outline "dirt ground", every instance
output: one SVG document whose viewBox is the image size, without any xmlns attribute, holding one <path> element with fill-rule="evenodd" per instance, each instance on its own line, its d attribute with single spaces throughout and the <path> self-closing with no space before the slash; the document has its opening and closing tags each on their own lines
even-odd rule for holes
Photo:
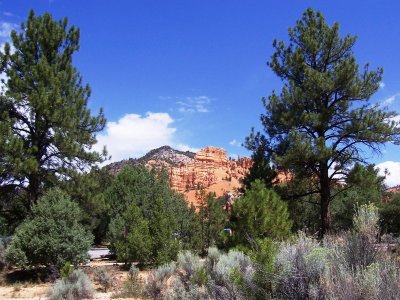
<svg viewBox="0 0 400 300">
<path fill-rule="evenodd" d="M 128 272 L 120 269 L 118 265 L 111 261 L 91 261 L 88 265 L 84 266 L 84 270 L 89 276 L 92 282 L 95 293 L 93 299 L 111 299 L 111 297 L 120 286 L 127 280 Z M 0 300 L 17 299 L 24 299 L 43 300 L 47 299 L 46 295 L 51 286 L 51 283 L 40 283 L 18 282 L 8 284 L 3 282 L 0 286 Z M 108 272 L 113 276 L 115 285 L 110 292 L 105 293 L 100 286 L 95 283 L 92 276 L 93 270 L 97 267 L 106 267 Z M 140 276 L 144 280 L 145 280 L 147 273 L 141 271 Z M 123 298 L 126 299 L 137 300 L 137 298 Z"/>
</svg>

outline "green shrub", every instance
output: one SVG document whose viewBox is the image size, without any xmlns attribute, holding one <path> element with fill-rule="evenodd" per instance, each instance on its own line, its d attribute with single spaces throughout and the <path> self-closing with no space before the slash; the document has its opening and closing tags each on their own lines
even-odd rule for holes
<svg viewBox="0 0 400 300">
<path fill-rule="evenodd" d="M 109 213 L 110 220 L 108 236 L 112 248 L 115 252 L 118 260 L 127 263 L 138 262 L 144 265 L 160 265 L 176 259 L 180 244 L 178 240 L 182 238 L 184 229 L 187 223 L 186 217 L 189 210 L 183 197 L 171 190 L 167 173 L 154 171 L 149 172 L 145 167 L 125 167 L 114 179 L 112 183 L 105 193 L 108 204 L 110 208 Z"/>
<path fill-rule="evenodd" d="M 6 261 L 12 264 L 19 266 L 24 266 L 28 265 L 28 259 L 25 253 L 20 247 L 11 245 L 6 249 L 5 254 Z"/>
<path fill-rule="evenodd" d="M 144 218 L 141 211 L 135 203 L 132 203 L 122 215 L 117 216 L 112 219 L 109 225 L 109 235 L 112 242 L 112 246 L 116 253 L 117 259 L 126 263 L 134 261 L 147 262 L 149 259 L 151 248 L 151 238 L 148 227 L 148 222 Z"/>
<path fill-rule="evenodd" d="M 0 239 L 0 271 L 4 269 L 2 268 L 5 268 L 6 264 L 7 264 L 5 255 L 5 251 L 6 249 L 2 241 Z"/>
<path fill-rule="evenodd" d="M 180 271 L 181 280 L 187 283 L 188 281 L 192 281 L 196 282 L 197 281 L 196 277 L 201 275 L 202 272 L 204 268 L 204 263 L 200 262 L 200 257 L 197 256 L 193 254 L 189 251 L 183 251 L 178 254 L 177 267 Z"/>
<path fill-rule="evenodd" d="M 262 239 L 257 239 L 255 242 L 256 248 L 246 252 L 257 266 L 258 268 L 262 268 L 264 271 L 269 273 L 273 272 L 276 253 L 277 252 L 278 244 L 273 241 L 274 240 L 267 238 Z"/>
<path fill-rule="evenodd" d="M 142 280 L 139 275 L 139 269 L 132 265 L 129 270 L 129 274 L 128 279 L 123 285 L 122 289 L 121 289 L 112 295 L 112 298 L 140 298 L 144 296 L 144 284 Z"/>
<path fill-rule="evenodd" d="M 379 225 L 378 227 L 379 219 L 379 209 L 372 203 L 368 204 L 362 205 L 358 207 L 355 214 L 353 218 L 353 224 L 355 231 L 359 233 L 368 238 L 371 242 L 375 242 L 377 240 L 377 236 L 379 232 Z"/>
<path fill-rule="evenodd" d="M 81 270 L 77 269 L 72 272 L 67 278 L 63 279 L 57 280 L 48 293 L 49 300 L 68 300 L 87 299 L 92 298 L 93 294 L 93 289 L 90 281 L 87 275 Z"/>
<path fill-rule="evenodd" d="M 219 260 L 221 256 L 221 254 L 219 250 L 215 247 L 209 247 L 207 251 L 208 254 L 206 258 L 206 262 L 208 270 L 212 270 L 215 266 L 216 264 Z"/>
<path fill-rule="evenodd" d="M 324 273 L 321 282 L 324 297 L 328 299 L 366 299 L 370 300 L 381 299 L 400 299 L 400 273 L 399 266 L 396 261 L 384 260 L 375 262 L 364 268 L 359 267 L 357 268 L 349 269 L 340 264 L 331 264 L 329 268 Z"/>
<path fill-rule="evenodd" d="M 112 287 L 114 280 L 112 276 L 108 273 L 105 267 L 99 267 L 94 270 L 94 280 L 101 285 L 105 293 L 111 287 Z"/>
<path fill-rule="evenodd" d="M 16 265 L 23 266 L 29 265 L 31 266 L 41 264 L 60 268 L 68 261 L 74 264 L 84 262 L 87 258 L 87 252 L 91 244 L 93 237 L 90 233 L 86 232 L 83 226 L 79 223 L 81 212 L 78 205 L 70 200 L 69 196 L 64 193 L 59 189 L 51 189 L 32 207 L 32 216 L 18 227 L 9 247 L 7 248 L 6 255 L 8 261 Z"/>
<path fill-rule="evenodd" d="M 61 267 L 60 274 L 62 279 L 68 278 L 71 273 L 72 273 L 74 269 L 70 262 L 66 262 L 62 268 Z"/>
<path fill-rule="evenodd" d="M 400 237 L 400 194 L 391 196 L 394 197 L 388 202 L 380 204 L 380 208 L 379 212 L 380 218 L 380 226 L 383 232 L 392 234 L 396 237 Z"/>
<path fill-rule="evenodd" d="M 327 263 L 325 258 L 328 254 L 318 241 L 310 237 L 307 237 L 304 233 L 300 232 L 297 238 L 294 242 L 286 242 L 282 243 L 277 253 L 275 265 L 276 271 L 275 294 L 278 298 L 289 299 L 308 299 L 312 295 L 316 296 L 320 294 L 320 288 L 319 279 Z"/>
<path fill-rule="evenodd" d="M 166 284 L 167 280 L 173 276 L 176 269 L 176 263 L 170 263 L 161 266 L 151 272 L 148 277 L 146 288 L 146 294 L 153 299 L 161 299 L 163 296 L 166 289 Z"/>
<path fill-rule="evenodd" d="M 233 206 L 232 220 L 233 238 L 234 245 L 241 245 L 256 250 L 256 240 L 265 238 L 278 239 L 283 239 L 289 237 L 291 233 L 292 222 L 289 218 L 289 214 L 287 204 L 281 199 L 277 193 L 272 190 L 268 189 L 258 180 L 251 184 L 251 188 L 247 190 L 244 196 L 236 200 Z"/>
</svg>

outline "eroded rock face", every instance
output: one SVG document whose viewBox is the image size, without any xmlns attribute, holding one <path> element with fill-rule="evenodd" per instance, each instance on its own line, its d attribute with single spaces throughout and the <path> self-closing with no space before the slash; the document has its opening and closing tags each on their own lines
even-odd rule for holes
<svg viewBox="0 0 400 300">
<path fill-rule="evenodd" d="M 136 165 L 143 164 L 149 169 L 153 168 L 164 169 L 169 173 L 171 188 L 178 192 L 183 193 L 188 201 L 196 205 L 196 191 L 204 189 L 206 193 L 210 192 L 214 192 L 217 197 L 227 194 L 234 195 L 237 189 L 241 187 L 240 181 L 248 172 L 252 164 L 251 159 L 246 157 L 236 160 L 228 159 L 225 149 L 209 146 L 195 153 L 177 151 L 168 146 L 164 146 L 151 151 L 143 157 L 135 160 L 131 159 L 109 165 L 110 171 L 114 174 L 118 173 L 126 164 Z"/>
<path fill-rule="evenodd" d="M 400 194 L 400 185 L 396 185 L 398 186 L 391 187 L 386 189 L 384 195 L 381 200 L 381 201 L 385 203 L 389 202 L 393 199 L 393 195 L 398 194 Z"/>
<path fill-rule="evenodd" d="M 196 191 L 203 189 L 207 192 L 214 192 L 217 197 L 221 196 L 227 193 L 232 193 L 240 187 L 240 181 L 248 171 L 253 162 L 248 158 L 241 158 L 237 160 L 229 160 L 224 149 L 209 146 L 197 152 L 192 158 L 183 160 L 175 165 L 169 164 L 168 168 L 169 172 L 171 188 L 185 195 L 188 200 L 196 205 Z M 146 164 L 147 167 L 160 167 L 160 161 L 156 160 L 149 160 Z M 163 166 L 166 167 L 164 162 Z"/>
</svg>

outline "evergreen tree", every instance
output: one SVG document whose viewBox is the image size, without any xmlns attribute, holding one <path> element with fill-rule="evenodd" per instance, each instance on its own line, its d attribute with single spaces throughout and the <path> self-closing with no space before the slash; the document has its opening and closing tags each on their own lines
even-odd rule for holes
<svg viewBox="0 0 400 300">
<path fill-rule="evenodd" d="M 222 202 L 217 199 L 215 193 L 208 193 L 207 196 L 203 190 L 197 194 L 198 199 L 197 200 L 199 204 L 198 218 L 200 223 L 200 228 L 201 254 L 204 255 L 207 253 L 207 249 L 212 246 L 221 246 L 223 242 L 222 236 L 225 226 L 227 222 L 227 213 L 224 209 Z"/>
<path fill-rule="evenodd" d="M 189 208 L 183 197 L 170 189 L 168 176 L 165 172 L 147 171 L 145 167 L 134 167 L 127 166 L 115 178 L 105 193 L 109 210 L 110 223 L 109 228 L 109 234 L 111 245 L 116 251 L 117 257 L 127 259 L 127 263 L 134 257 L 142 257 L 142 263 L 148 263 L 158 265 L 175 259 L 181 245 L 184 244 L 187 248 L 187 238 L 196 235 L 190 230 L 192 224 L 184 218 L 193 219 L 194 211 Z M 135 247 L 129 239 L 129 235 L 142 239 L 143 246 Z M 139 211 L 134 211 L 132 207 L 137 207 Z M 193 226 L 192 230 L 197 229 Z"/>
<path fill-rule="evenodd" d="M 153 200 L 151 207 L 149 219 L 149 230 L 151 238 L 151 258 L 150 262 L 154 265 L 159 265 L 164 264 L 176 259 L 179 251 L 178 233 L 176 232 L 177 226 L 177 218 L 173 216 L 172 212 L 169 211 L 168 202 L 163 201 L 159 194 Z"/>
<path fill-rule="evenodd" d="M 260 180 L 256 180 L 251 184 L 251 188 L 246 191 L 245 195 L 235 201 L 233 207 L 232 218 L 233 236 L 236 244 L 251 248 L 256 247 L 257 241 L 267 238 L 274 239 L 281 239 L 289 237 L 291 233 L 292 222 L 289 217 L 286 203 L 281 200 L 277 193 L 270 189 L 267 189 Z"/>
<path fill-rule="evenodd" d="M 105 192 L 105 199 L 107 200 L 108 210 L 110 217 L 121 215 L 127 210 L 131 203 L 134 203 L 144 211 L 148 217 L 149 196 L 151 195 L 151 186 L 153 182 L 150 172 L 147 171 L 145 167 L 140 166 L 136 167 L 126 166 L 121 172 L 117 174 L 108 187 Z"/>
<path fill-rule="evenodd" d="M 332 206 L 332 213 L 334 218 L 333 223 L 334 229 L 347 230 L 351 228 L 354 213 L 358 206 L 371 203 L 379 205 L 384 195 L 384 176 L 379 176 L 374 164 L 366 166 L 356 163 L 349 173 L 346 179 L 346 184 L 344 188 L 341 188 L 340 192 Z M 336 192 L 337 188 L 333 190 Z"/>
<path fill-rule="evenodd" d="M 109 187 L 112 181 L 112 177 L 106 168 L 99 169 L 97 166 L 87 173 L 78 174 L 69 180 L 62 182 L 60 187 L 68 194 L 79 204 L 83 214 L 82 219 L 82 224 L 90 231 L 91 231 L 95 238 L 94 243 L 99 245 L 105 238 L 109 220 L 108 215 L 108 209 L 104 194 L 105 190 Z"/>
<path fill-rule="evenodd" d="M 92 117 L 87 105 L 90 94 L 89 85 L 82 85 L 82 78 L 72 63 L 72 56 L 79 48 L 79 28 L 68 27 L 67 18 L 56 22 L 48 12 L 38 17 L 31 11 L 26 22 L 22 24 L 19 32 L 11 31 L 12 46 L 6 43 L 3 52 L 0 52 L 0 72 L 7 78 L 5 82 L 6 88 L 4 93 L 0 98 L 0 106 L 1 110 L 0 123 L 2 130 L 0 134 L 0 190 L 26 190 L 26 206 L 28 210 L 35 204 L 44 188 L 55 186 L 60 179 L 68 179 L 103 159 L 101 154 L 90 150 L 96 142 L 95 134 L 103 129 L 105 121 L 102 111 L 96 116 Z"/>
<path fill-rule="evenodd" d="M 128 209 L 120 216 L 113 218 L 109 226 L 109 231 L 117 257 L 117 259 L 126 263 L 139 261 L 140 262 L 146 262 L 149 260 L 151 249 L 151 237 L 149 231 L 148 221 L 144 219 L 142 212 L 135 203 L 131 203 Z"/>
<path fill-rule="evenodd" d="M 387 195 L 388 201 L 383 203 L 383 202 L 379 203 L 380 227 L 383 233 L 393 234 L 396 238 L 400 236 L 400 194 L 391 194 Z"/>
<path fill-rule="evenodd" d="M 37 204 L 32 207 L 32 216 L 18 227 L 10 245 L 7 249 L 6 254 L 8 261 L 17 265 L 24 266 L 28 266 L 43 265 L 61 267 L 67 262 L 76 263 L 84 262 L 87 258 L 87 253 L 94 237 L 88 232 L 84 228 L 80 223 L 81 217 L 81 212 L 79 206 L 74 202 L 63 192 L 57 187 L 46 192 Z"/>
<path fill-rule="evenodd" d="M 251 187 L 251 183 L 258 179 L 264 183 L 267 188 L 272 188 L 273 183 L 277 173 L 275 169 L 271 164 L 271 154 L 268 150 L 268 144 L 264 136 L 260 136 L 255 137 L 251 142 L 246 145 L 249 150 L 253 151 L 252 156 L 253 165 L 251 167 L 248 174 L 246 174 L 242 181 L 243 186 L 242 191 L 243 192 Z"/>
<path fill-rule="evenodd" d="M 185 250 L 189 250 L 196 253 L 200 252 L 201 246 L 201 235 L 200 237 L 201 228 L 198 216 L 195 206 L 191 203 L 190 206 L 186 207 L 181 204 L 180 209 L 175 213 L 180 216 L 177 221 L 177 227 L 178 241 L 179 239 L 181 249 Z"/>
<path fill-rule="evenodd" d="M 371 72 L 367 66 L 360 72 L 352 51 L 356 38 L 350 36 L 340 37 L 338 22 L 331 26 L 327 25 L 321 13 L 308 9 L 294 27 L 289 29 L 289 44 L 275 40 L 273 45 L 276 50 L 268 64 L 276 75 L 282 79 L 284 85 L 280 94 L 272 93 L 268 100 L 263 99 L 266 111 L 260 116 L 266 137 L 270 144 L 270 150 L 273 154 L 274 164 L 292 172 L 296 178 L 312 178 L 311 188 L 304 193 L 292 194 L 293 197 L 300 198 L 305 195 L 319 194 L 321 236 L 332 228 L 330 205 L 335 196 L 332 190 L 337 182 L 336 176 L 346 177 L 351 166 L 357 162 L 366 163 L 363 154 L 367 148 L 377 153 L 385 142 L 398 142 L 400 130 L 393 118 L 397 115 L 370 104 L 369 99 L 377 90 L 382 77 L 382 68 Z M 255 137 L 264 135 L 253 131 L 246 142 L 251 145 Z"/>
</svg>

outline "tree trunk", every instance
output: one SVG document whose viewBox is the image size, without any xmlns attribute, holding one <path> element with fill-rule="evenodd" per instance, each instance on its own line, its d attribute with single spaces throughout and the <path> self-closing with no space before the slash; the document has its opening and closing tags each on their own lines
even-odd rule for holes
<svg viewBox="0 0 400 300">
<path fill-rule="evenodd" d="M 28 207 L 29 211 L 31 210 L 34 204 L 36 204 L 39 197 L 40 182 L 39 181 L 38 176 L 37 174 L 33 174 L 29 176 L 28 199 Z"/>
<path fill-rule="evenodd" d="M 330 233 L 332 230 L 332 220 L 330 206 L 330 197 L 331 199 L 330 190 L 330 183 L 327 163 L 321 163 L 320 180 L 320 203 L 321 209 L 320 211 L 321 215 L 321 219 L 320 238 L 322 238 L 326 233 Z"/>
</svg>

